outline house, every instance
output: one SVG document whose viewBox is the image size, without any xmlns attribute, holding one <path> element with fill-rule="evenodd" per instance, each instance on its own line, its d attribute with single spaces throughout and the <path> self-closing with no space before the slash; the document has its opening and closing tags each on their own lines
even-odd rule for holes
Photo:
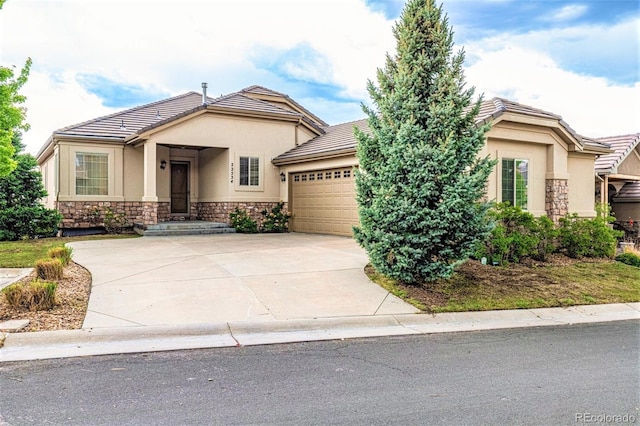
<svg viewBox="0 0 640 426">
<path fill-rule="evenodd" d="M 48 207 L 58 209 L 63 215 L 62 229 L 92 227 L 92 212 L 108 209 L 124 213 L 129 222 L 143 229 L 162 222 L 178 219 L 229 222 L 229 214 L 237 207 L 247 209 L 253 217 L 260 218 L 260 212 L 283 200 L 293 214 L 291 226 L 293 231 L 351 235 L 351 227 L 358 222 L 353 169 L 357 166 L 353 126 L 366 130 L 366 120 L 330 126 L 287 95 L 259 86 L 253 86 L 219 98 L 208 97 L 204 83 L 202 93 L 192 92 L 63 128 L 54 132 L 37 155 L 48 196 L 43 200 Z M 582 216 L 594 216 L 594 164 L 597 157 L 612 152 L 604 142 L 579 136 L 557 115 L 500 98 L 483 102 L 478 122 L 492 122 L 482 154 L 500 160 L 488 183 L 488 199 L 513 202 L 536 215 L 547 215 L 555 220 L 568 212 L 575 212 Z"/>
<path fill-rule="evenodd" d="M 602 202 L 607 202 L 611 205 L 614 216 L 621 226 L 633 228 L 635 223 L 635 229 L 637 234 L 640 220 L 640 133 L 631 134 L 597 139 L 597 141 L 609 145 L 614 152 L 596 158 L 595 169 L 600 181 L 596 191 Z"/>
</svg>

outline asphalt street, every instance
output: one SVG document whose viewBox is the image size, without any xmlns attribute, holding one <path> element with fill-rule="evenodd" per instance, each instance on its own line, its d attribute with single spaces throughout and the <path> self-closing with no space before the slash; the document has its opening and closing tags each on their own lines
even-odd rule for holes
<svg viewBox="0 0 640 426">
<path fill-rule="evenodd" d="M 106 356 L 0 363 L 0 425 L 54 424 L 165 425 L 190 424 L 481 424 L 510 425 L 585 424 L 598 420 L 627 419 L 627 423 L 640 423 L 639 388 L 640 321 L 618 321 L 605 323 L 334 341 Z"/>
</svg>

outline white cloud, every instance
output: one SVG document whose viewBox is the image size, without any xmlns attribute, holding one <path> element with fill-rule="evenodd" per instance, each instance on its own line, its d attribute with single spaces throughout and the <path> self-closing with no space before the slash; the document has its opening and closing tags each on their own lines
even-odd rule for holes
<svg viewBox="0 0 640 426">
<path fill-rule="evenodd" d="M 375 77 L 375 69 L 384 62 L 384 52 L 393 48 L 390 21 L 367 8 L 362 0 L 198 1 L 164 2 L 136 1 L 77 1 L 52 2 L 41 0 L 13 1 L 6 3 L 0 15 L 2 35 L 1 63 L 22 64 L 28 55 L 33 58 L 32 81 L 22 90 L 29 100 L 28 120 L 33 128 L 23 138 L 30 152 L 36 152 L 54 129 L 109 111 L 100 105 L 99 99 L 83 91 L 73 80 L 79 74 L 97 74 L 122 84 L 154 88 L 158 92 L 176 94 L 199 89 L 201 81 L 208 81 L 211 93 L 216 95 L 238 90 L 246 85 L 262 83 L 258 79 L 274 80 L 250 63 L 250 52 L 260 45 L 282 50 L 302 44 L 309 45 L 328 61 L 329 75 L 315 76 L 342 88 L 347 96 L 366 97 L 366 79 Z M 303 76 L 313 77 L 312 64 L 299 63 L 295 71 Z M 64 74 L 63 83 L 57 83 L 49 77 L 59 73 Z"/>
<path fill-rule="evenodd" d="M 572 5 L 568 5 L 556 10 L 549 15 L 548 19 L 552 21 L 567 21 L 575 19 L 580 17 L 588 11 L 588 7 L 585 5 L 580 5 L 574 4 Z"/>
<path fill-rule="evenodd" d="M 36 153 L 54 129 L 113 112 L 102 105 L 100 98 L 85 91 L 75 79 L 80 74 L 99 75 L 124 85 L 152 88 L 155 93 L 179 94 L 191 90 L 200 90 L 200 82 L 208 81 L 211 96 L 232 92 L 252 84 L 279 83 L 273 89 L 285 92 L 296 84 L 252 62 L 252 53 L 261 48 L 285 51 L 304 45 L 319 53 L 324 74 L 318 74 L 314 59 L 295 64 L 292 74 L 341 88 L 340 96 L 367 101 L 366 80 L 375 78 L 377 68 L 384 65 L 385 52 L 393 52 L 395 45 L 391 30 L 393 22 L 366 7 L 364 0 L 224 0 L 167 2 L 146 0 L 110 1 L 83 1 L 9 0 L 0 12 L 0 63 L 22 65 L 28 55 L 34 59 L 31 78 L 22 92 L 27 96 L 28 120 L 33 128 L 23 137 L 29 152 Z M 640 131 L 637 85 L 628 87 L 569 71 L 561 60 L 594 64 L 637 60 L 637 30 L 640 23 L 636 18 L 616 25 L 529 32 L 522 35 L 505 34 L 465 44 L 468 61 L 467 82 L 490 96 L 499 95 L 562 115 L 575 130 L 590 136 L 606 135 Z M 359 118 L 358 103 L 341 103 L 310 93 L 296 99 L 331 124 Z M 583 12 L 578 8 L 567 8 L 555 16 L 567 20 Z"/>
<path fill-rule="evenodd" d="M 640 83 L 630 86 L 610 84 L 606 79 L 581 75 L 563 70 L 546 54 L 521 47 L 508 45 L 497 51 L 476 51 L 477 61 L 466 70 L 467 81 L 475 85 L 479 92 L 484 92 L 486 98 L 497 96 L 504 97 L 560 115 L 579 134 L 594 137 L 616 135 L 640 131 Z"/>
</svg>

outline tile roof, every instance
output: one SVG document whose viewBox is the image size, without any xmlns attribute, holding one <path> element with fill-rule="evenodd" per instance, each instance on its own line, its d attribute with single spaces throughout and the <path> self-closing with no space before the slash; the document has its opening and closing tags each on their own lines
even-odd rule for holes
<svg viewBox="0 0 640 426">
<path fill-rule="evenodd" d="M 613 201 L 619 201 L 617 202 L 626 201 L 640 201 L 640 182 L 627 182 L 613 198 Z"/>
<path fill-rule="evenodd" d="M 192 110 L 202 104 L 202 95 L 195 92 L 190 92 L 185 94 L 130 109 L 62 128 L 53 132 L 55 136 L 77 136 L 122 139 L 136 133 L 142 129 L 160 121 L 172 118 L 188 110 Z"/>
<path fill-rule="evenodd" d="M 368 132 L 367 119 L 360 120 L 322 128 L 325 133 L 310 140 L 280 155 L 273 159 L 273 164 L 287 163 L 293 160 L 302 158 L 325 157 L 338 154 L 355 153 L 356 140 L 354 134 L 354 127 L 358 127 L 361 130 Z"/>
<path fill-rule="evenodd" d="M 195 92 L 190 92 L 185 94 L 129 109 L 62 128 L 54 131 L 54 136 L 72 136 L 106 138 L 124 141 L 136 135 L 167 123 L 205 108 L 202 102 L 202 94 Z M 207 98 L 207 107 L 251 113 L 258 113 L 273 114 L 287 117 L 303 119 L 303 115 L 275 104 L 248 96 L 240 92 L 236 92 L 219 98 Z M 315 123 L 309 123 L 315 127 L 320 131 L 320 127 Z M 270 90 L 262 88 L 266 91 Z"/>
<path fill-rule="evenodd" d="M 495 119 L 505 112 L 512 112 L 532 116 L 557 120 L 562 120 L 561 116 L 536 108 L 525 105 L 499 97 L 495 97 L 490 100 L 486 100 L 482 102 L 477 119 L 478 122 Z"/>
<path fill-rule="evenodd" d="M 324 128 L 327 134 L 319 136 L 273 159 L 274 164 L 284 164 L 324 155 L 334 152 L 355 152 L 356 141 L 352 131 L 354 123 L 363 130 L 367 128 L 367 118 L 359 121 Z M 507 112 L 556 120 L 582 144 L 584 139 L 576 134 L 562 119 L 559 115 L 521 104 L 505 99 L 496 97 L 482 102 L 479 113 L 476 119 L 476 123 L 484 123 L 492 121 Z M 606 146 L 593 141 L 592 146 L 598 146 L 605 149 Z"/>
<path fill-rule="evenodd" d="M 597 158 L 595 164 L 595 168 L 597 172 L 602 174 L 615 173 L 617 168 L 640 143 L 640 133 L 626 135 L 614 136 L 594 139 L 599 142 L 607 144 L 615 151 L 609 154 L 603 155 Z"/>
</svg>

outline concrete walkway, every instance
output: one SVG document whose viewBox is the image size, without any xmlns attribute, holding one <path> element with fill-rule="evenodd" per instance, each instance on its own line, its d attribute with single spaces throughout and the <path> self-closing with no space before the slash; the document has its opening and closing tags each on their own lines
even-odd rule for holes
<svg viewBox="0 0 640 426">
<path fill-rule="evenodd" d="M 194 324 L 236 321 L 264 321 L 416 313 L 416 309 L 370 281 L 362 271 L 367 262 L 366 253 L 350 238 L 292 233 L 242 235 L 238 234 L 161 237 L 148 237 L 133 239 L 88 241 L 72 243 L 74 261 L 86 267 L 93 275 L 92 291 L 83 328 Z"/>
</svg>

